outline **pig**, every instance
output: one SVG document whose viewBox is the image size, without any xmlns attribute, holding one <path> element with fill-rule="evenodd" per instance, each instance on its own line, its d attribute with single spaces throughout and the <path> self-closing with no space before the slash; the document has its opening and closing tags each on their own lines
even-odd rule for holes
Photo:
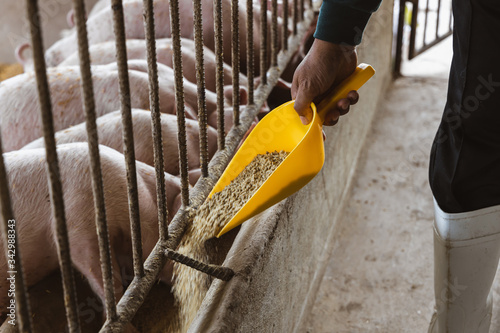
<svg viewBox="0 0 500 333">
<path fill-rule="evenodd" d="M 109 0 L 100 0 L 104 3 L 98 6 L 101 10 L 93 10 L 90 14 L 87 22 L 89 45 L 95 44 L 115 39 L 112 20 L 113 15 Z M 143 10 L 143 0 L 125 0 L 123 4 L 125 23 L 126 39 L 144 39 Z M 74 30 L 70 35 L 60 40 L 46 51 L 47 66 L 57 66 L 68 57 L 77 50 L 77 37 Z M 171 37 L 169 9 L 169 0 L 158 0 L 154 2 L 155 14 L 156 38 Z M 204 0 L 202 6 L 204 44 L 213 51 L 215 50 L 214 33 L 213 0 Z M 179 1 L 179 9 L 181 18 L 180 25 L 181 37 L 194 39 L 193 12 L 192 1 Z M 223 0 L 223 18 L 224 59 L 226 63 L 231 63 L 231 31 L 230 27 L 231 17 L 231 0 Z M 246 33 L 246 7 L 246 3 L 239 2 L 239 12 L 240 48 L 240 68 L 242 72 L 246 73 Z M 254 56 L 258 65 L 260 54 L 260 7 L 254 5 Z M 255 66 L 255 74 L 259 75 L 259 66 Z M 281 17 L 278 29 L 282 29 Z M 268 14 L 268 25 L 272 16 Z M 269 46 L 271 41 L 269 28 Z"/>
<path fill-rule="evenodd" d="M 135 154 L 136 160 L 153 166 L 154 162 L 152 134 L 151 115 L 149 111 L 133 109 L 132 114 L 134 134 Z M 179 158 L 176 116 L 162 113 L 161 118 L 164 160 L 164 171 L 173 175 L 179 175 Z M 119 110 L 97 118 L 96 122 L 98 131 L 99 143 L 123 153 L 121 114 Z M 200 160 L 199 127 L 198 122 L 188 119 L 186 121 L 188 164 L 190 183 L 194 186 L 200 175 Z M 58 145 L 62 144 L 87 141 L 87 135 L 85 123 L 83 123 L 55 133 L 55 138 Z M 208 151 L 210 160 L 217 150 L 217 134 L 214 128 L 208 126 Z M 44 139 L 40 138 L 23 147 L 22 150 L 40 148 L 44 148 Z"/>
<path fill-rule="evenodd" d="M 30 72 L 15 77 L 0 83 L 0 125 L 3 135 L 4 152 L 17 149 L 42 136 L 42 126 L 39 114 L 39 105 L 34 72 Z M 80 85 L 80 72 L 78 67 L 49 68 L 47 72 L 50 88 L 55 132 L 84 121 L 84 117 Z M 93 67 L 93 78 L 97 117 L 102 115 L 120 109 L 118 86 L 118 74 L 115 63 L 110 65 Z M 129 62 L 129 78 L 131 90 L 131 107 L 143 109 L 149 109 L 149 95 L 148 82 L 147 65 L 145 61 L 136 60 Z M 160 92 L 159 96 L 161 112 L 172 114 L 176 113 L 176 109 L 174 85 L 171 69 L 163 65 L 159 65 L 160 78 L 159 83 Z M 197 86 L 184 79 L 186 110 L 187 119 L 197 119 Z M 207 91 L 206 95 L 208 116 L 208 124 L 217 128 L 216 95 Z M 244 89 L 240 93 L 243 105 L 246 102 Z M 230 120 L 230 107 L 225 112 Z M 21 93 L 25 97 L 19 99 Z M 233 124 L 228 124 L 228 130 Z M 196 106 L 191 107 L 192 103 Z"/>
<path fill-rule="evenodd" d="M 58 257 L 56 245 L 55 223 L 51 210 L 50 196 L 45 168 L 45 149 L 32 149 L 12 152 L 3 155 L 11 191 L 11 196 L 17 230 L 18 246 L 21 253 L 26 285 L 30 287 L 58 268 Z M 88 148 L 86 143 L 61 144 L 57 148 L 64 197 L 67 227 L 73 267 L 85 276 L 94 292 L 104 302 L 105 293 L 103 286 L 96 230 Z M 122 296 L 124 290 L 121 272 L 131 272 L 133 267 L 127 194 L 125 161 L 123 155 L 109 147 L 99 146 L 100 153 L 106 210 L 108 224 L 113 275 L 114 289 L 117 300 Z M 158 224 L 154 168 L 143 163 L 136 161 L 140 220 L 142 229 L 143 260 L 150 254 L 158 239 Z M 180 192 L 180 179 L 165 173 L 165 182 L 169 215 L 169 221 L 181 205 Z M 7 266 L 5 255 L 0 255 L 0 312 L 5 311 L 8 299 Z M 171 280 L 172 264 L 168 263 L 160 276 L 161 280 L 169 284 Z"/>
<path fill-rule="evenodd" d="M 196 65 L 195 43 L 191 39 L 181 38 L 182 51 L 183 73 L 185 78 L 191 82 L 196 83 Z M 92 45 L 89 48 L 92 65 L 108 64 L 116 61 L 116 49 L 114 41 L 109 41 Z M 204 47 L 204 59 L 206 88 L 211 91 L 216 92 L 216 58 L 214 53 L 206 47 Z M 173 68 L 173 56 L 172 41 L 169 37 L 156 40 L 156 45 L 157 61 L 169 67 Z M 127 57 L 129 60 L 134 59 L 147 59 L 146 44 L 146 40 L 136 39 L 130 39 L 126 41 L 127 47 Z M 224 63 L 223 68 L 224 85 L 231 85 L 233 80 L 232 69 L 229 65 Z M 79 59 L 78 52 L 75 52 L 58 65 L 61 66 L 68 66 L 79 65 Z M 246 77 L 240 73 L 240 85 L 247 86 L 248 84 Z M 23 59 L 20 54 L 19 58 Z"/>
</svg>

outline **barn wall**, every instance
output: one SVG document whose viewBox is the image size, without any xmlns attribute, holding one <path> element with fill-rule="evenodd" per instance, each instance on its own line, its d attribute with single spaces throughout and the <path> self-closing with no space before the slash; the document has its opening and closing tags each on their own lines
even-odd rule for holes
<svg viewBox="0 0 500 333">
<path fill-rule="evenodd" d="M 215 281 L 190 329 L 191 332 L 304 332 L 303 325 L 312 307 L 331 250 L 335 243 L 336 226 L 356 168 L 359 154 L 371 125 L 380 99 L 385 93 L 391 78 L 392 14 L 393 1 L 384 1 L 381 8 L 372 18 L 365 32 L 363 44 L 358 50 L 359 61 L 371 64 L 378 73 L 360 90 L 361 100 L 336 126 L 326 129 L 326 161 L 322 171 L 302 190 L 252 220 L 244 224 L 224 264 L 236 270 L 237 274 L 230 282 Z"/>
</svg>

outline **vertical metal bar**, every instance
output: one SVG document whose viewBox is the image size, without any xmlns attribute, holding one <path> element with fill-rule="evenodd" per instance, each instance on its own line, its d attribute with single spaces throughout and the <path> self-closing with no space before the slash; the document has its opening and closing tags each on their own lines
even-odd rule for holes
<svg viewBox="0 0 500 333">
<path fill-rule="evenodd" d="M 304 19 L 305 8 L 304 10 L 305 1 L 304 0 L 300 0 L 300 20 L 303 21 Z"/>
<path fill-rule="evenodd" d="M 76 294 L 67 229 L 63 196 L 62 185 L 60 179 L 60 175 L 54 135 L 54 129 L 52 115 L 52 107 L 44 57 L 42 34 L 39 15 L 37 0 L 27 0 L 27 10 L 30 29 L 34 63 L 42 121 L 44 138 L 46 153 L 46 167 L 49 178 L 49 190 L 51 195 L 52 211 L 56 227 L 58 253 L 63 283 L 65 305 L 70 332 L 80 332 Z"/>
<path fill-rule="evenodd" d="M 399 10 L 398 25 L 396 45 L 396 54 L 394 68 L 394 76 L 397 77 L 401 76 L 402 53 L 403 45 L 404 23 L 404 19 L 406 7 L 406 0 L 399 0 Z"/>
<path fill-rule="evenodd" d="M 206 96 L 204 58 L 203 30 L 202 21 L 202 7 L 201 0 L 193 0 L 194 12 L 195 43 L 196 53 L 196 72 L 197 86 L 198 108 L 198 113 L 200 134 L 199 138 L 200 142 L 200 157 L 202 176 L 204 177 L 208 177 L 208 167 L 209 157 L 208 153 L 207 114 L 206 101 L 205 94 Z"/>
<path fill-rule="evenodd" d="M 86 21 L 85 6 L 83 0 L 73 0 L 78 38 L 78 45 L 80 64 L 81 79 L 83 101 L 85 113 L 91 171 L 93 196 L 94 200 L 95 220 L 100 254 L 101 268 L 106 294 L 106 309 L 115 307 L 115 303 L 112 276 L 110 246 L 106 213 L 99 149 L 98 136 L 96 122 L 95 103 L 94 98 L 92 78 L 88 48 L 89 48 L 86 27 Z M 113 309 L 109 314 L 113 314 Z"/>
<path fill-rule="evenodd" d="M 423 40 L 423 46 L 425 47 L 427 43 L 426 42 L 426 38 L 427 30 L 428 20 L 429 4 L 429 0 L 426 1 L 425 16 L 424 23 Z"/>
<path fill-rule="evenodd" d="M 150 104 L 155 172 L 156 178 L 156 195 L 158 210 L 159 236 L 160 240 L 165 241 L 168 237 L 168 231 L 167 227 L 168 215 L 168 209 L 166 203 L 166 196 L 164 166 L 161 117 L 159 97 L 158 69 L 157 64 L 153 0 L 143 0 L 144 14 L 144 23 L 147 53 Z M 139 225 L 131 225 L 132 232 L 132 241 L 134 252 L 134 269 L 135 275 L 140 277 L 144 276 L 142 256 L 141 230 Z"/>
<path fill-rule="evenodd" d="M 278 44 L 278 26 L 277 22 L 278 22 L 277 4 L 277 0 L 272 0 L 272 21 L 271 28 L 272 32 L 271 49 L 271 63 L 273 67 L 277 66 Z"/>
<path fill-rule="evenodd" d="M 253 106 L 254 102 L 254 53 L 253 30 L 253 0 L 247 0 L 247 63 L 248 95 L 248 104 Z"/>
<path fill-rule="evenodd" d="M 436 21 L 436 29 L 435 38 L 437 39 L 439 36 L 439 28 L 440 18 L 441 4 L 441 0 L 438 0 L 437 14 Z"/>
<path fill-rule="evenodd" d="M 224 101 L 224 89 L 223 91 L 224 80 L 223 63 L 224 65 L 223 54 L 223 40 L 222 17 L 222 0 L 214 0 L 214 17 L 215 43 L 216 65 L 216 86 L 217 102 L 218 144 L 218 149 L 223 150 L 225 146 Z"/>
<path fill-rule="evenodd" d="M 283 42 L 282 40 L 283 46 L 283 50 L 288 50 L 288 31 L 289 15 L 288 10 L 289 12 L 288 0 L 283 0 L 283 21 L 282 36 Z"/>
<path fill-rule="evenodd" d="M 412 10 L 411 27 L 408 59 L 410 60 L 416 56 L 415 51 L 416 30 L 417 28 L 417 19 L 419 11 L 419 0 L 413 0 L 412 3 Z"/>
<path fill-rule="evenodd" d="M 266 85 L 267 83 L 267 63 L 268 43 L 267 38 L 268 40 L 267 25 L 267 0 L 261 0 L 261 18 L 260 16 L 261 22 L 261 39 L 260 62 L 260 70 L 261 84 Z"/>
<path fill-rule="evenodd" d="M 298 0 L 293 0 L 293 35 L 297 35 L 298 15 Z"/>
<path fill-rule="evenodd" d="M 20 332 L 33 332 L 33 326 L 31 321 L 29 301 L 27 290 L 25 283 L 25 275 L 22 267 L 21 256 L 18 240 L 18 230 L 12 207 L 7 176 L 3 156 L 3 151 L 0 133 L 0 190 L 1 224 L 0 228 L 3 235 L 4 253 L 6 257 L 7 271 L 9 278 L 13 277 L 15 282 L 15 300 L 17 315 L 17 322 Z M 8 284 L 13 283 L 9 280 Z"/>
<path fill-rule="evenodd" d="M 189 191 L 188 172 L 187 159 L 186 136 L 185 114 L 184 101 L 183 77 L 182 68 L 182 61 L 180 35 L 180 25 L 179 0 L 170 0 L 170 16 L 172 36 L 173 56 L 173 64 L 175 79 L 176 100 L 177 112 L 178 136 L 178 140 L 180 159 L 181 191 L 182 203 L 185 207 L 189 206 Z"/>
<path fill-rule="evenodd" d="M 233 83 L 233 95 L 232 99 L 233 111 L 233 126 L 237 126 L 240 124 L 239 109 L 240 104 L 239 83 L 239 74 L 240 72 L 239 65 L 239 15 L 238 0 L 231 0 L 231 6 L 232 16 L 231 21 L 232 43 L 232 61 Z"/>
</svg>

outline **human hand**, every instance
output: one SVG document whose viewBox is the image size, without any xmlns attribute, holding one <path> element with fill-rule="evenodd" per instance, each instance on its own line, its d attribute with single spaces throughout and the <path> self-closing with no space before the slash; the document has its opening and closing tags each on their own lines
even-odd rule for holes
<svg viewBox="0 0 500 333">
<path fill-rule="evenodd" d="M 294 107 L 304 124 L 309 123 L 312 118 L 312 111 L 309 104 L 314 101 L 316 105 L 343 80 L 353 73 L 357 65 L 357 54 L 354 46 L 348 46 L 340 45 L 316 39 L 307 55 L 298 67 L 294 74 L 291 91 L 292 99 L 295 99 Z M 358 92 L 354 90 L 348 93 L 347 97 L 338 101 L 335 108 L 328 111 L 325 120 L 324 125 L 331 126 L 336 124 L 340 116 L 345 114 L 349 111 L 350 105 L 356 104 L 359 98 Z"/>
</svg>

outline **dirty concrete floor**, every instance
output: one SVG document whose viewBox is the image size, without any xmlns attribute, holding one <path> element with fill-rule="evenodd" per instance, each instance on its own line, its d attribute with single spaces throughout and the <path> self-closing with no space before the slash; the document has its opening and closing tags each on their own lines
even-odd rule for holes
<svg viewBox="0 0 500 333">
<path fill-rule="evenodd" d="M 448 72 L 451 55 L 451 40 L 450 39 L 431 53 L 422 55 L 417 64 L 406 63 L 403 73 L 407 75 L 395 81 L 381 104 L 361 155 L 350 196 L 343 216 L 339 222 L 336 242 L 307 325 L 307 332 L 322 333 L 409 333 L 426 332 L 433 308 L 433 277 L 432 232 L 433 214 L 432 196 L 427 181 L 428 157 L 433 137 L 437 128 L 445 102 Z M 500 274 L 497 274 L 495 286 L 496 306 L 491 332 L 500 332 L 500 300 Z"/>
</svg>

